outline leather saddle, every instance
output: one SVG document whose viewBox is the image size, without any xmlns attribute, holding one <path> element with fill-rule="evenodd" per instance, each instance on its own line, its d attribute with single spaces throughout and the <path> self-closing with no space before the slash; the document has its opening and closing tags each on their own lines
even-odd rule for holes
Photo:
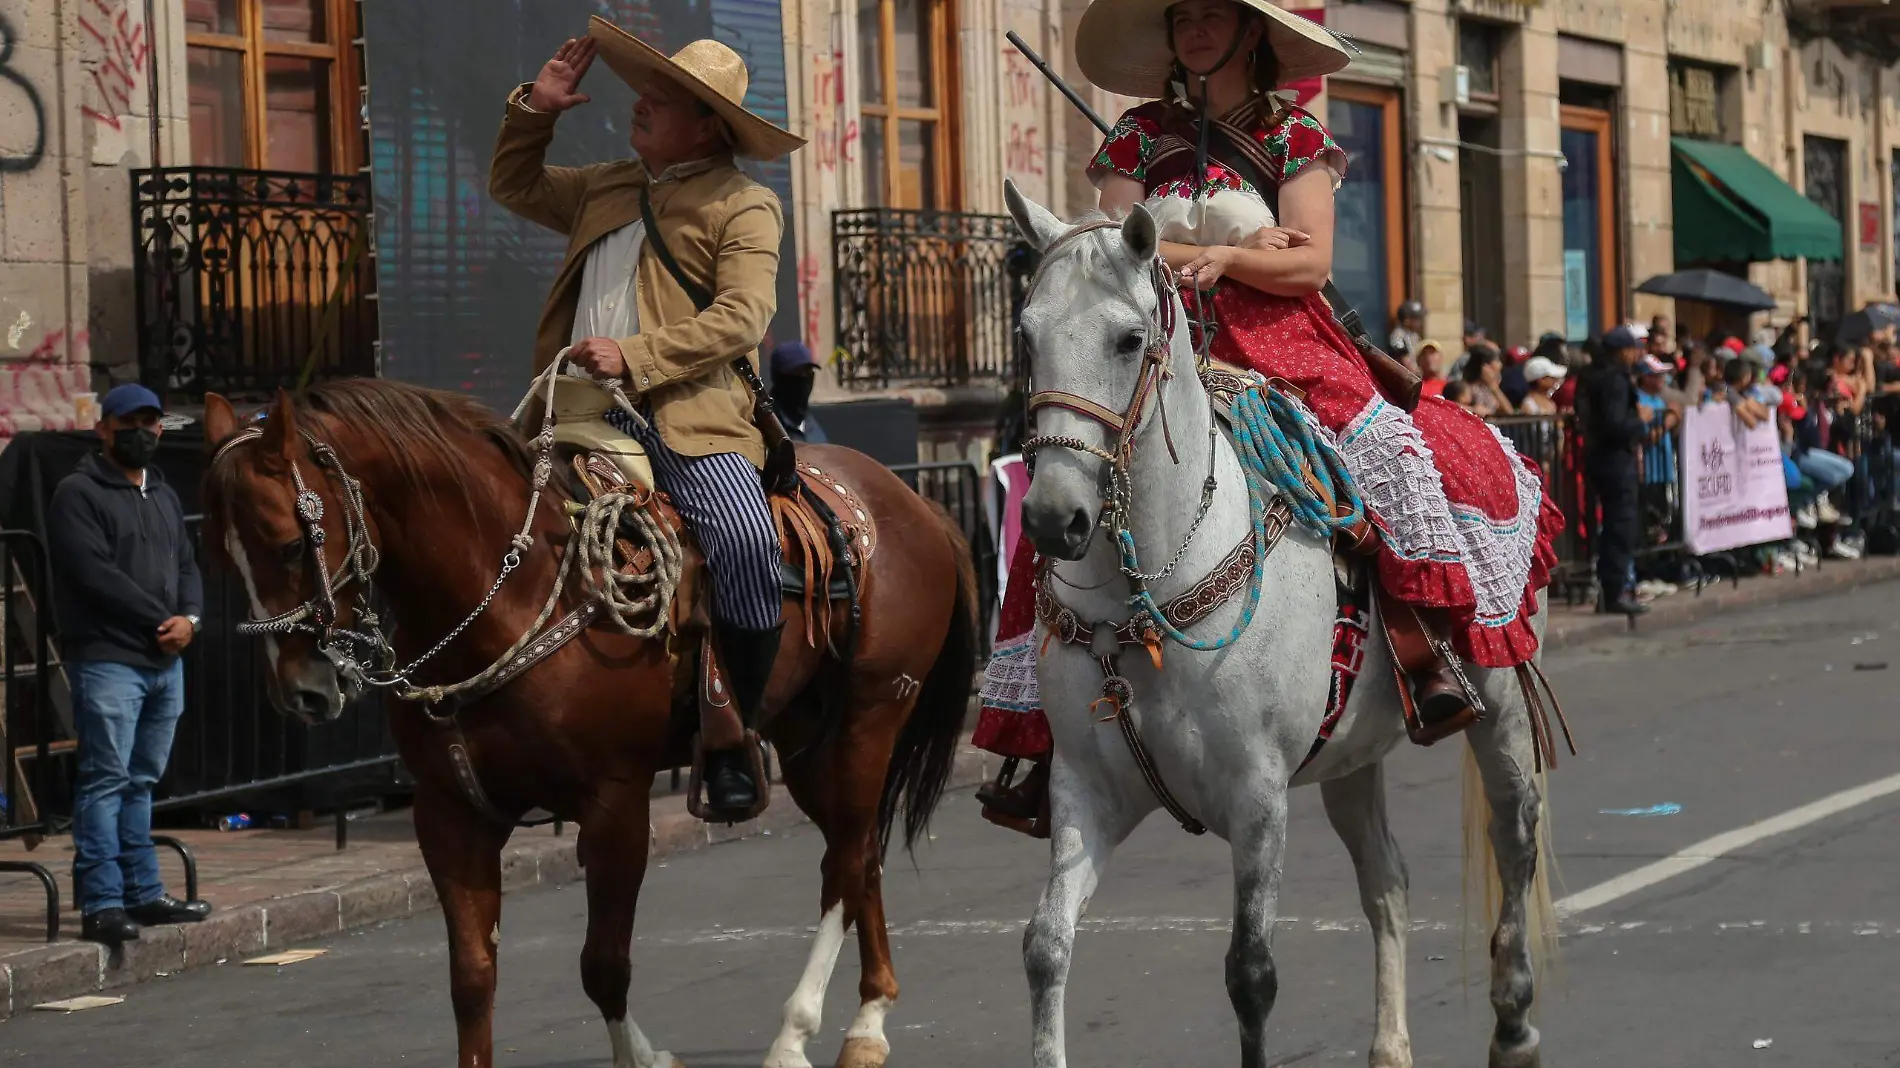
<svg viewBox="0 0 1900 1068">
<path fill-rule="evenodd" d="M 773 488 L 767 496 L 782 543 L 781 588 L 814 608 L 819 600 L 848 600 L 853 586 L 845 571 L 857 572 L 875 551 L 877 535 L 872 519 L 856 492 L 839 477 L 801 458 L 795 464 L 796 478 Z M 613 396 L 590 379 L 563 375 L 554 386 L 554 439 L 558 451 L 568 460 L 578 478 L 576 488 L 583 504 L 602 493 L 625 490 L 645 502 L 688 543 L 692 540 L 665 494 L 658 492 L 650 460 L 641 444 L 605 420 L 615 403 Z M 541 400 L 535 399 L 521 421 L 526 426 L 538 425 Z M 638 570 L 650 565 L 650 559 L 640 559 Z M 631 556 L 623 564 L 637 563 Z"/>
<path fill-rule="evenodd" d="M 675 709 L 695 726 L 687 807 L 696 817 L 713 822 L 735 822 L 757 817 L 769 802 L 771 790 L 760 789 L 756 805 L 747 812 L 713 811 L 707 805 L 702 787 L 705 751 L 743 746 L 757 783 L 767 783 L 764 752 L 757 732 L 744 728 L 728 694 L 710 631 L 703 557 L 672 501 L 655 487 L 649 457 L 638 442 L 604 420 L 613 398 L 588 380 L 575 378 L 557 384 L 555 438 L 558 452 L 572 473 L 576 509 L 606 493 L 625 493 L 678 536 L 686 552 L 668 627 L 697 663 L 676 675 Z M 796 477 L 778 482 L 789 492 L 768 492 L 768 501 L 781 542 L 780 586 L 785 596 L 803 604 L 803 641 L 815 648 L 821 640 L 835 651 L 840 607 L 851 624 L 856 622 L 858 575 L 877 547 L 877 527 L 860 497 L 841 476 L 800 458 L 795 464 Z M 614 557 L 620 570 L 642 573 L 654 565 L 652 551 L 638 544 L 635 531 L 624 521 Z"/>
</svg>

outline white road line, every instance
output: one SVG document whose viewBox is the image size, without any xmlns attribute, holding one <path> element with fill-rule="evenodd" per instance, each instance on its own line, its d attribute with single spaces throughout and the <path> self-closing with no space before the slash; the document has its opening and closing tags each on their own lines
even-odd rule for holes
<svg viewBox="0 0 1900 1068">
<path fill-rule="evenodd" d="M 1722 857 L 1771 837 L 1785 834 L 1875 800 L 1900 792 L 1900 773 L 1850 789 L 1845 790 L 1769 818 L 1703 840 L 1662 859 L 1559 900 L 1554 906 L 1560 917 L 1568 917 L 1600 907 L 1670 879 L 1686 874 Z"/>
</svg>

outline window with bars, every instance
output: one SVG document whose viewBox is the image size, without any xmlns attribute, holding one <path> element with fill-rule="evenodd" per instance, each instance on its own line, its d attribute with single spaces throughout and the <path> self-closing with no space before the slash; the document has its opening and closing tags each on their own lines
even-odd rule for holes
<svg viewBox="0 0 1900 1068">
<path fill-rule="evenodd" d="M 355 51 L 356 0 L 184 0 L 187 41 L 191 144 L 193 165 L 321 173 L 347 173 L 360 165 L 360 141 L 354 120 L 357 74 Z"/>
<path fill-rule="evenodd" d="M 857 0 L 859 81 L 861 89 L 861 141 L 867 198 L 870 206 L 921 209 L 951 209 L 954 205 L 950 99 L 952 90 L 949 13 L 947 0 Z"/>
</svg>

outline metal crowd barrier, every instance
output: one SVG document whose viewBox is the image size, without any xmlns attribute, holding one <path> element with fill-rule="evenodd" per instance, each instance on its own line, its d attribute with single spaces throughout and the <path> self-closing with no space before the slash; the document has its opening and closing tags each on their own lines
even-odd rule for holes
<svg viewBox="0 0 1900 1068">
<path fill-rule="evenodd" d="M 1593 561 L 1597 514 L 1595 494 L 1583 462 L 1584 442 L 1575 412 L 1557 414 L 1498 416 L 1489 420 L 1521 453 L 1542 465 L 1547 485 L 1565 516 L 1565 529 L 1556 546 L 1560 564 L 1553 583 L 1571 603 L 1594 592 Z M 1638 455 L 1641 543 L 1637 552 L 1638 560 L 1674 557 L 1671 567 L 1700 587 L 1711 572 L 1737 579 L 1746 569 L 1732 552 L 1697 558 L 1688 550 L 1684 529 L 1680 428 L 1659 423 L 1652 427 Z M 1844 431 L 1845 440 L 1835 441 L 1832 450 L 1855 462 L 1855 477 L 1834 495 L 1843 516 L 1866 536 L 1867 552 L 1900 552 L 1900 484 L 1900 452 L 1896 448 L 1893 427 L 1881 413 L 1869 412 Z M 1797 555 L 1797 570 L 1810 565 L 1803 563 Z"/>
<path fill-rule="evenodd" d="M 1515 415 L 1494 417 L 1489 420 L 1521 455 L 1535 461 L 1543 470 L 1547 492 L 1551 493 L 1565 517 L 1564 529 L 1555 546 L 1559 564 L 1551 579 L 1552 588 L 1572 605 L 1588 597 L 1593 587 L 1592 564 L 1595 508 L 1583 467 L 1581 447 L 1573 412 L 1548 415 Z"/>
<path fill-rule="evenodd" d="M 59 817 L 69 805 L 65 777 L 56 766 L 56 758 L 70 756 L 76 747 L 71 731 L 70 702 L 42 616 L 49 612 L 46 549 L 36 533 L 5 529 L 0 532 L 0 616 L 0 693 L 4 698 L 0 743 L 5 750 L 4 805 L 0 810 L 0 839 L 22 839 L 28 851 L 62 828 Z M 46 866 L 31 860 L 0 860 L 0 872 L 34 875 L 40 882 L 46 895 L 46 937 L 49 942 L 57 940 L 59 897 L 58 883 Z M 57 707 L 52 684 L 59 682 L 65 712 Z"/>
</svg>

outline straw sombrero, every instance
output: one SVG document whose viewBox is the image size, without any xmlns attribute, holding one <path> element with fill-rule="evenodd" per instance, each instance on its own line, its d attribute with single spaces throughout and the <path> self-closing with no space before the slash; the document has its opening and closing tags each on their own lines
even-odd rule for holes
<svg viewBox="0 0 1900 1068">
<path fill-rule="evenodd" d="M 750 80 L 743 59 L 727 45 L 708 39 L 692 41 L 670 58 L 597 15 L 589 19 L 589 36 L 597 43 L 600 56 L 614 72 L 638 91 L 644 82 L 656 75 L 677 83 L 708 105 L 726 124 L 732 133 L 736 155 L 763 160 L 779 158 L 807 144 L 805 140 L 744 108 L 743 101 Z"/>
<path fill-rule="evenodd" d="M 1177 0 L 1092 0 L 1081 18 L 1075 36 L 1076 55 L 1081 72 L 1097 87 L 1121 95 L 1147 99 L 1161 95 L 1174 62 L 1165 13 Z M 1348 64 L 1351 56 L 1325 28 L 1262 0 L 1234 0 L 1265 17 L 1266 39 L 1278 61 L 1280 84 L 1336 73 Z"/>
</svg>

